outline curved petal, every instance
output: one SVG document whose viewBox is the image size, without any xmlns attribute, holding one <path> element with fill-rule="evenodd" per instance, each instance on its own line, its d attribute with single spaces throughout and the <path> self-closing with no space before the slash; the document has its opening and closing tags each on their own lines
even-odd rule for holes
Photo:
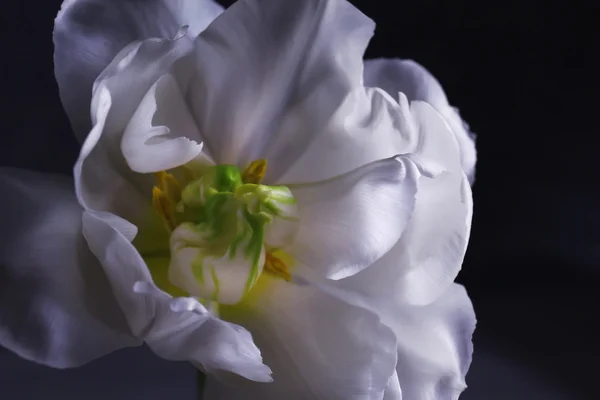
<svg viewBox="0 0 600 400">
<path fill-rule="evenodd" d="M 249 382 L 239 382 L 225 387 L 209 381 L 205 396 L 208 400 L 228 398 L 235 399 L 326 399 L 330 400 L 381 399 L 396 365 L 396 340 L 391 330 L 379 322 L 377 315 L 361 308 L 352 306 L 313 287 L 294 284 L 263 274 L 257 285 L 244 301 L 233 309 L 221 309 L 224 318 L 238 322 L 248 328 L 263 352 L 266 364 L 273 369 L 273 382 L 268 384 L 256 384 Z"/>
<path fill-rule="evenodd" d="M 426 306 L 417 306 L 405 307 L 397 312 L 388 320 L 384 317 L 384 321 L 392 327 L 398 338 L 398 357 L 397 372 L 404 399 L 413 400 L 455 400 L 466 387 L 465 378 L 470 365 L 473 351 L 472 338 L 476 323 L 476 319 L 470 299 L 462 286 L 454 283 L 436 302 Z"/>
<path fill-rule="evenodd" d="M 396 303 L 405 303 L 419 305 L 429 304 L 437 299 L 455 279 L 461 267 L 469 239 L 472 213 L 472 197 L 469 183 L 461 168 L 457 146 L 447 125 L 438 113 L 428 104 L 420 102 L 412 102 L 411 109 L 419 124 L 418 130 L 425 132 L 421 136 L 422 140 L 413 156 L 425 163 L 434 159 L 445 172 L 434 177 L 422 176 L 419 181 L 419 188 L 412 217 L 401 239 L 391 250 L 372 266 L 349 278 L 338 283 L 343 287 L 364 294 L 366 298 L 380 297 L 383 293 Z"/>
<path fill-rule="evenodd" d="M 143 99 L 126 128 L 122 138 L 121 147 L 124 156 L 129 166 L 133 171 L 141 173 L 149 173 L 172 169 L 189 162 L 200 154 L 202 150 L 202 145 L 191 140 L 187 137 L 200 138 L 199 133 L 183 99 L 175 78 L 169 74 L 165 74 L 153 85 Z"/>
<path fill-rule="evenodd" d="M 268 159 L 270 165 L 265 177 L 265 182 L 275 182 L 300 156 L 313 138 L 323 130 L 348 93 L 362 82 L 362 56 L 375 24 L 345 0 L 241 0 L 234 4 L 206 30 L 200 34 L 195 43 L 198 68 L 196 77 L 188 92 L 200 130 L 204 136 L 208 152 L 217 163 L 237 164 L 244 167 L 256 159 Z"/>
<path fill-rule="evenodd" d="M 154 37 L 161 38 L 172 38 L 182 26 L 188 25 L 190 35 L 195 36 L 205 29 L 222 10 L 221 6 L 211 0 L 65 0 L 55 20 L 54 37 L 55 52 L 54 57 L 56 77 L 62 102 L 69 117 L 75 133 L 79 140 L 83 141 L 91 129 L 90 110 L 93 83 L 118 53 L 130 43 Z"/>
<path fill-rule="evenodd" d="M 182 79 L 186 79 L 181 67 L 186 65 L 183 57 L 191 51 L 191 42 L 183 37 L 172 40 L 152 39 L 132 44 L 122 51 L 96 80 L 92 102 L 92 117 L 93 127 L 83 144 L 79 157 L 74 168 L 76 191 L 79 201 L 85 208 L 114 213 L 136 224 L 147 214 L 146 208 L 139 206 L 144 204 L 150 207 L 151 191 L 153 183 L 152 177 L 133 173 L 127 164 L 121 150 L 122 136 L 135 111 L 144 97 L 160 77 L 169 72 Z M 162 114 L 161 110 L 157 110 L 157 114 Z"/>
<path fill-rule="evenodd" d="M 293 258 L 308 266 L 322 276 L 332 279 L 341 279 L 353 275 L 367 267 L 384 255 L 398 242 L 412 215 L 420 172 L 416 164 L 406 156 L 397 157 L 372 163 L 337 178 L 312 184 L 288 186 L 296 199 L 298 207 L 299 228 L 292 247 L 288 251 Z"/>
<path fill-rule="evenodd" d="M 130 241 L 114 228 L 112 223 L 97 213 L 86 211 L 83 215 L 83 233 L 91 249 L 101 262 L 117 299 L 124 312 L 133 334 L 147 343 L 152 350 L 160 356 L 172 360 L 188 360 L 206 370 L 225 370 L 237 373 L 249 379 L 261 381 L 270 381 L 270 370 L 262 364 L 260 352 L 253 343 L 250 334 L 241 327 L 220 321 L 206 312 L 196 312 L 191 308 L 177 309 L 171 304 L 172 297 L 156 289 L 157 295 L 138 293 L 133 289 L 141 283 L 153 286 L 152 279 L 145 263 Z M 191 302 L 193 299 L 180 298 L 175 300 Z"/>
<path fill-rule="evenodd" d="M 390 59 L 365 60 L 364 81 L 365 85 L 382 88 L 393 97 L 397 99 L 399 91 L 404 93 L 410 101 L 419 100 L 431 104 L 446 120 L 450 126 L 458 142 L 464 172 L 472 183 L 474 179 L 476 159 L 475 135 L 469 131 L 469 127 L 461 118 L 457 109 L 450 106 L 444 91 L 442 87 L 432 74 L 419 64 L 411 60 Z"/>
<path fill-rule="evenodd" d="M 2 190 L 0 258 L 0 344 L 26 359 L 58 368 L 76 367 L 120 348 L 139 345 L 141 341 L 134 339 L 98 261 L 88 248 L 81 234 L 81 209 L 74 196 L 71 179 L 65 177 L 13 169 L 1 169 L 0 174 L 0 186 Z"/>
<path fill-rule="evenodd" d="M 348 94 L 339 108 L 331 117 L 329 124 L 312 142 L 293 166 L 280 178 L 278 182 L 288 182 L 303 183 L 328 179 L 348 172 L 369 163 L 399 154 L 414 153 L 420 141 L 420 135 L 428 133 L 418 131 L 408 101 L 404 96 L 400 104 L 381 89 L 360 87 Z"/>
</svg>

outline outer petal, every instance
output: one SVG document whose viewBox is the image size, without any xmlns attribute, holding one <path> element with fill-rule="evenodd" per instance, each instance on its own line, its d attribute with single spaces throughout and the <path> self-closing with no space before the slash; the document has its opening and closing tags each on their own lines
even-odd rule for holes
<svg viewBox="0 0 600 400">
<path fill-rule="evenodd" d="M 439 82 L 422 66 L 411 60 L 387 59 L 365 60 L 364 85 L 382 88 L 394 98 L 398 98 L 398 92 L 404 93 L 410 101 L 419 100 L 429 103 L 444 117 L 450 126 L 459 144 L 463 170 L 468 175 L 471 184 L 474 180 L 476 159 L 475 135 L 469 131 L 469 126 L 461 119 L 457 109 L 450 106 L 443 89 Z"/>
<path fill-rule="evenodd" d="M 144 262 L 129 240 L 113 227 L 113 221 L 107 221 L 101 214 L 85 211 L 83 218 L 83 233 L 92 250 L 101 262 L 118 301 L 124 311 L 130 327 L 135 336 L 144 340 L 158 355 L 171 360 L 188 360 L 206 370 L 221 369 L 231 371 L 250 379 L 261 381 L 269 381 L 270 370 L 262 364 L 260 352 L 253 343 L 250 334 L 241 327 L 220 321 L 205 312 L 199 313 L 184 309 L 174 310 L 170 302 L 171 297 L 158 290 L 159 296 L 144 295 L 134 292 L 134 287 L 141 282 L 152 286 L 152 279 Z"/>
<path fill-rule="evenodd" d="M 291 185 L 289 187 L 298 203 L 299 228 L 292 247 L 289 251 L 293 258 L 308 266 L 322 276 L 333 279 L 341 279 L 355 274 L 373 263 L 390 250 L 400 238 L 412 215 L 420 173 L 416 164 L 409 157 L 400 156 L 369 164 L 345 175 L 315 184 Z"/>
<path fill-rule="evenodd" d="M 134 339 L 98 261 L 90 251 L 81 234 L 81 209 L 73 193 L 72 182 L 67 177 L 3 168 L 0 172 L 0 186 L 2 190 L 0 258 L 0 344 L 29 360 L 60 368 L 75 367 L 123 347 L 139 345 L 141 341 Z"/>
<path fill-rule="evenodd" d="M 380 296 L 362 297 L 351 291 L 340 289 L 338 282 L 328 281 L 314 284 L 318 289 L 346 302 L 378 314 L 384 324 L 392 328 L 398 340 L 398 353 L 397 374 L 390 377 L 385 393 L 384 399 L 417 400 L 456 400 L 465 387 L 465 376 L 470 365 L 473 350 L 472 337 L 476 322 L 474 311 L 468 295 L 461 285 L 453 284 L 433 303 L 422 306 L 411 305 L 394 302 L 383 287 Z"/>
<path fill-rule="evenodd" d="M 78 139 L 83 141 L 91 127 L 89 111 L 94 81 L 120 51 L 130 43 L 154 37 L 171 39 L 182 26 L 189 25 L 189 35 L 196 36 L 222 11 L 222 7 L 211 0 L 65 0 L 55 22 L 54 36 L 55 52 L 55 72 L 62 101 Z"/>
<path fill-rule="evenodd" d="M 353 88 L 360 86 L 362 79 L 362 56 L 375 24 L 345 0 L 242 0 L 235 3 L 205 31 L 196 40 L 198 72 L 189 92 L 199 126 L 210 154 L 217 163 L 232 163 L 244 166 L 256 159 L 265 158 L 271 163 L 264 181 L 272 183 L 278 179 L 301 155 L 314 137 L 322 132 L 334 112 Z"/>
<path fill-rule="evenodd" d="M 465 378 L 471 362 L 473 348 L 471 339 L 475 328 L 476 320 L 472 305 L 466 292 L 462 286 L 455 284 L 434 303 L 423 307 L 405 307 L 395 313 L 386 323 L 392 326 L 398 338 L 398 358 L 397 371 L 404 400 L 456 400 L 466 387 Z"/>
<path fill-rule="evenodd" d="M 461 267 L 469 238 L 472 213 L 472 198 L 469 184 L 461 168 L 457 146 L 447 125 L 435 110 L 427 104 L 419 102 L 413 102 L 411 109 L 421 133 L 421 140 L 413 156 L 426 163 L 433 159 L 445 172 L 433 178 L 421 177 L 414 210 L 411 220 L 399 242 L 375 264 L 356 275 L 339 283 L 344 287 L 363 294 L 368 298 L 384 295 L 391 297 L 395 303 L 404 303 L 423 305 L 433 302 L 442 294 L 455 279 Z"/>
<path fill-rule="evenodd" d="M 376 315 L 364 309 L 352 306 L 326 293 L 309 286 L 297 285 L 263 274 L 258 284 L 241 306 L 233 312 L 221 308 L 225 317 L 244 325 L 253 333 L 256 342 L 263 351 L 266 363 L 273 369 L 273 382 L 268 384 L 256 384 L 249 382 L 235 382 L 227 390 L 214 382 L 209 382 L 205 398 L 209 400 L 218 399 L 247 399 L 251 400 L 288 399 L 366 400 L 382 398 L 396 363 L 396 345 L 394 336 L 390 330 L 380 322 Z"/>
</svg>

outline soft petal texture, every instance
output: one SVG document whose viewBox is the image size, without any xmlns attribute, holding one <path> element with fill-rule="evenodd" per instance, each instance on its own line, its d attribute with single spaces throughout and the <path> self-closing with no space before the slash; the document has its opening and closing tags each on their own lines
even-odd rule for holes
<svg viewBox="0 0 600 400">
<path fill-rule="evenodd" d="M 82 211 L 73 193 L 72 182 L 68 177 L 11 169 L 0 169 L 0 186 L 2 190 L 0 258 L 0 344 L 27 359 L 57 368 L 76 367 L 120 348 L 142 344 L 140 340 L 134 339 L 100 265 L 89 249 L 81 233 L 81 219 Z"/>
<path fill-rule="evenodd" d="M 191 41 L 184 37 L 172 40 L 152 39 L 131 44 L 121 52 L 98 78 L 95 84 L 91 110 L 93 127 L 83 144 L 79 157 L 74 168 L 76 190 L 80 203 L 86 208 L 114 213 L 139 226 L 139 219 L 146 218 L 149 210 L 142 205 L 150 206 L 151 192 L 153 181 L 152 176 L 141 176 L 132 172 L 126 162 L 121 151 L 122 136 L 132 117 L 144 97 L 160 77 L 169 72 L 178 78 L 185 79 L 185 62 L 181 58 L 191 51 Z M 172 115 L 157 109 L 156 115 Z M 190 138 L 199 141 L 199 137 Z"/>
<path fill-rule="evenodd" d="M 418 189 L 417 185 L 421 174 L 417 166 L 409 157 L 398 156 L 369 164 L 347 174 L 319 183 L 289 186 L 298 204 L 299 228 L 292 246 L 289 250 L 290 255 L 326 278 L 341 279 L 355 274 L 370 265 L 390 250 L 400 238 L 411 217 Z"/>
<path fill-rule="evenodd" d="M 272 368 L 274 382 L 267 384 L 255 384 L 248 382 L 234 382 L 228 389 L 209 379 L 205 396 L 206 400 L 227 399 L 268 400 L 273 399 L 366 400 L 381 399 L 396 364 L 396 340 L 391 330 L 380 322 L 376 314 L 361 308 L 352 306 L 314 287 L 293 284 L 264 274 L 256 288 L 242 304 L 236 306 L 235 312 L 222 311 L 225 317 L 244 325 L 252 332 L 256 342 L 263 352 L 265 363 Z"/>
<path fill-rule="evenodd" d="M 82 142 L 91 129 L 90 110 L 93 83 L 118 53 L 130 43 L 154 37 L 159 38 L 172 38 L 182 26 L 189 25 L 189 35 L 194 37 L 209 25 L 215 17 L 222 12 L 222 7 L 211 0 L 65 0 L 55 22 L 54 37 L 55 52 L 54 59 L 56 76 L 62 101 L 77 137 Z"/>
<path fill-rule="evenodd" d="M 397 372 L 396 370 L 390 378 L 384 394 L 383 400 L 403 400 L 402 392 Z"/>
<path fill-rule="evenodd" d="M 372 266 L 339 283 L 343 287 L 363 294 L 367 297 L 376 297 L 382 293 L 390 297 L 390 301 L 402 304 L 424 305 L 435 301 L 455 279 L 461 267 L 469 238 L 472 213 L 472 199 L 470 186 L 462 170 L 457 145 L 448 126 L 437 112 L 428 104 L 416 101 L 411 104 L 411 109 L 417 129 L 421 133 L 419 143 L 413 155 L 424 163 L 434 160 L 444 172 L 434 177 L 421 176 L 414 210 L 410 221 L 401 239 L 391 250 Z"/>
<path fill-rule="evenodd" d="M 125 237 L 98 213 L 86 211 L 83 216 L 83 233 L 92 251 L 100 260 L 117 299 L 124 312 L 130 327 L 135 336 L 144 340 L 153 351 L 163 358 L 174 360 L 187 360 L 208 370 L 227 370 L 254 380 L 269 381 L 270 370 L 262 364 L 260 352 L 254 344 L 250 335 L 244 328 L 221 321 L 216 318 L 189 311 L 175 311 L 171 309 L 170 296 L 166 294 L 158 297 L 145 295 L 134 292 L 134 286 L 139 282 L 153 282 L 148 269 L 137 251 L 126 237 Z"/>
<path fill-rule="evenodd" d="M 394 302 L 383 287 L 381 293 L 362 298 L 357 292 L 340 288 L 337 282 L 330 281 L 314 283 L 301 279 L 300 282 L 311 285 L 320 291 L 349 304 L 371 311 L 379 315 L 383 323 L 392 329 L 396 335 L 398 344 L 397 374 L 390 376 L 385 393 L 384 400 L 456 400 L 458 396 L 466 387 L 465 378 L 471 362 L 473 350 L 472 336 L 476 325 L 476 320 L 472 304 L 463 286 L 452 283 L 436 301 L 427 305 L 412 305 Z"/>
<path fill-rule="evenodd" d="M 465 377 L 471 362 L 473 349 L 472 338 L 476 323 L 474 311 L 470 300 L 464 288 L 454 283 L 436 302 L 426 306 L 415 306 L 399 308 L 390 318 L 383 317 L 385 323 L 391 326 L 398 336 L 398 358 L 397 371 L 404 400 L 456 400 L 466 387 Z"/>
<path fill-rule="evenodd" d="M 315 137 L 300 157 L 279 180 L 279 182 L 296 183 L 304 183 L 328 179 L 346 173 L 363 165 L 399 154 L 415 153 L 420 140 L 420 135 L 427 134 L 415 128 L 416 123 L 407 99 L 403 97 L 399 103 L 381 89 L 359 87 L 348 94 L 340 106 L 331 117 L 328 126 Z"/>
<path fill-rule="evenodd" d="M 222 304 L 234 304 L 240 301 L 263 270 L 265 259 L 265 249 L 261 241 L 256 248 L 249 245 L 250 235 L 234 248 L 230 247 L 223 249 L 223 254 L 216 255 L 208 250 L 210 246 L 206 236 L 201 234 L 196 226 L 192 224 L 181 224 L 173 232 L 171 238 L 171 258 L 169 268 L 169 279 L 172 284 L 199 298 L 211 299 Z M 252 254 L 247 252 L 250 248 L 257 253 Z M 236 226 L 240 221 L 235 221 Z"/>
<path fill-rule="evenodd" d="M 244 167 L 254 160 L 264 158 L 270 161 L 264 182 L 271 184 L 289 168 L 304 151 L 314 137 L 324 130 L 334 112 L 353 88 L 361 85 L 363 72 L 362 55 L 374 29 L 374 23 L 348 2 L 340 0 L 242 0 L 235 3 L 200 35 L 195 42 L 197 67 L 197 73 L 188 93 L 200 131 L 205 137 L 205 147 L 216 163 L 233 163 Z"/>
<path fill-rule="evenodd" d="M 370 86 L 382 88 L 394 98 L 398 98 L 398 92 L 404 93 L 410 101 L 419 100 L 431 104 L 446 120 L 454 133 L 459 145 L 463 169 L 472 184 L 474 179 L 476 159 L 475 135 L 469 131 L 468 125 L 462 121 L 457 109 L 450 106 L 448 100 L 442 87 L 435 77 L 419 64 L 411 60 L 388 59 L 365 60 L 364 81 L 365 86 Z"/>
<path fill-rule="evenodd" d="M 121 147 L 124 156 L 129 166 L 133 171 L 141 173 L 151 173 L 175 168 L 192 160 L 198 156 L 202 150 L 202 145 L 191 140 L 187 137 L 200 138 L 199 133 L 183 99 L 175 78 L 169 74 L 165 74 L 153 85 L 144 97 L 126 128 L 122 138 Z"/>
</svg>

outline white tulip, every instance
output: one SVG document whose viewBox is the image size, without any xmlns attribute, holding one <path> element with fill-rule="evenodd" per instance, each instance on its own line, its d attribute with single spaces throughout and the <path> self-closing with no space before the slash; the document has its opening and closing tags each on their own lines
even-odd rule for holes
<svg viewBox="0 0 600 400">
<path fill-rule="evenodd" d="M 345 0 L 240 0 L 225 11 L 210 0 L 65 0 L 55 22 L 55 70 L 61 98 L 82 148 L 74 169 L 74 184 L 66 177 L 9 169 L 0 172 L 3 189 L 1 267 L 0 344 L 27 359 L 58 368 L 78 366 L 120 348 L 146 343 L 157 355 L 170 360 L 188 360 L 208 375 L 204 399 L 381 399 L 426 400 L 459 398 L 470 361 L 475 317 L 466 291 L 452 282 L 460 269 L 469 238 L 472 204 L 468 176 L 473 177 L 475 158 L 473 138 L 433 77 L 415 62 L 376 59 L 363 65 L 362 57 L 375 24 Z"/>
</svg>

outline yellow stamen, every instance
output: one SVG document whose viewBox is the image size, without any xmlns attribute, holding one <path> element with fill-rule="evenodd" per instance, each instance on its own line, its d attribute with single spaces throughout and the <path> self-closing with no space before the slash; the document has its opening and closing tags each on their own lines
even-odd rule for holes
<svg viewBox="0 0 600 400">
<path fill-rule="evenodd" d="M 177 226 L 177 222 L 175 216 L 175 208 L 181 199 L 181 187 L 173 175 L 163 171 L 159 171 L 154 174 L 156 179 L 157 184 L 153 187 L 152 198 L 153 207 L 163 221 L 166 227 L 169 232 L 173 231 Z"/>
<path fill-rule="evenodd" d="M 168 173 L 164 171 L 160 171 L 155 173 L 157 185 L 166 195 L 173 204 L 177 204 L 181 199 L 181 187 L 179 183 L 172 174 Z"/>
<path fill-rule="evenodd" d="M 250 164 L 242 174 L 242 179 L 244 183 L 257 184 L 261 183 L 262 179 L 263 179 L 266 172 L 267 164 L 267 159 L 260 159 L 252 162 Z"/>
<path fill-rule="evenodd" d="M 164 222 L 166 227 L 168 231 L 174 230 L 177 224 L 176 223 L 174 212 L 174 206 L 173 204 L 163 190 L 154 185 L 152 195 L 152 203 L 155 210 Z"/>
<path fill-rule="evenodd" d="M 273 274 L 281 277 L 287 281 L 291 281 L 292 277 L 288 269 L 286 264 L 280 258 L 276 256 L 271 252 L 267 252 L 266 255 L 264 269 L 265 270 Z"/>
</svg>

